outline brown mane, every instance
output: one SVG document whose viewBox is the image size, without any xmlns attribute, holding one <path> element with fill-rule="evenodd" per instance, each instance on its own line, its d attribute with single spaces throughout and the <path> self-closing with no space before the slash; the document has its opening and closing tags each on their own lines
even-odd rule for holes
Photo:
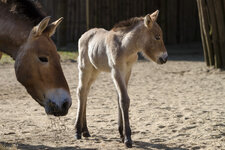
<svg viewBox="0 0 225 150">
<path fill-rule="evenodd" d="M 28 20 L 34 24 L 32 25 L 35 25 L 39 23 L 46 15 L 41 9 L 41 4 L 35 1 L 27 0 L 0 0 L 0 6 L 2 6 L 7 9 L 9 13 L 24 20 Z"/>
<path fill-rule="evenodd" d="M 143 17 L 134 17 L 127 20 L 121 21 L 119 23 L 115 24 L 113 28 L 111 30 L 115 31 L 124 30 L 131 30 L 129 29 L 133 28 L 133 26 L 137 25 L 139 22 L 144 20 Z"/>
</svg>

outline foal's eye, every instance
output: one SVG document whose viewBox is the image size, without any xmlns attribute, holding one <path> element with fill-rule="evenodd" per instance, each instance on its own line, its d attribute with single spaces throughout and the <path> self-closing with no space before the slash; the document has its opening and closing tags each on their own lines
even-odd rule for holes
<svg viewBox="0 0 225 150">
<path fill-rule="evenodd" d="M 160 36 L 158 35 L 159 36 L 155 36 L 156 41 L 157 40 L 160 40 Z"/>
<path fill-rule="evenodd" d="M 48 62 L 48 58 L 46 57 L 39 57 L 39 60 L 42 62 L 47 63 Z"/>
</svg>

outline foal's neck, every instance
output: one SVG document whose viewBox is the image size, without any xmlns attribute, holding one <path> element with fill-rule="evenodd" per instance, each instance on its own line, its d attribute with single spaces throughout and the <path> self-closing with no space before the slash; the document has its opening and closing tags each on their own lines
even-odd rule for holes
<svg viewBox="0 0 225 150">
<path fill-rule="evenodd" d="M 138 43 L 140 41 L 142 30 L 144 26 L 145 25 L 141 22 L 140 22 L 129 31 L 122 33 L 123 35 L 122 46 L 129 50 L 129 54 L 131 55 L 133 54 L 137 54 L 140 50 L 141 52 L 141 50 Z"/>
<path fill-rule="evenodd" d="M 32 24 L 27 21 L 21 20 L 18 18 L 13 17 L 9 16 L 2 16 L 1 14 L 0 19 L 0 51 L 1 51 L 9 55 L 14 59 L 16 59 L 17 54 L 20 47 L 26 40 L 28 38 L 30 30 L 32 29 Z"/>
</svg>

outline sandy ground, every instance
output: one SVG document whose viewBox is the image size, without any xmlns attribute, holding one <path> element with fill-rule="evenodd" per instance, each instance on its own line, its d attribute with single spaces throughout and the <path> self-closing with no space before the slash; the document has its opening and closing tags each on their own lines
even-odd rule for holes
<svg viewBox="0 0 225 150">
<path fill-rule="evenodd" d="M 133 149 L 174 149 L 178 150 L 195 149 L 225 149 L 225 71 L 215 70 L 206 67 L 201 56 L 176 56 L 171 58 L 168 63 L 162 66 L 146 61 L 140 61 L 134 66 L 129 86 L 129 93 L 131 101 L 130 116 L 133 144 Z M 53 118 L 46 115 L 43 108 L 38 105 L 26 92 L 24 88 L 16 80 L 14 73 L 13 64 L 0 65 L 0 144 L 7 146 L 15 145 L 19 149 L 31 150 L 38 149 L 124 149 L 124 144 L 120 143 L 117 127 L 117 105 L 115 89 L 109 74 L 102 73 L 93 86 L 89 95 L 87 117 L 89 129 L 92 137 L 88 139 L 84 139 L 77 141 L 73 138 L 74 134 L 74 125 L 77 107 L 77 101 L 75 93 L 77 85 L 77 77 L 78 71 L 76 67 L 78 63 L 67 62 L 63 62 L 63 69 L 70 86 L 73 100 L 73 105 L 66 117 L 57 118 Z"/>
</svg>

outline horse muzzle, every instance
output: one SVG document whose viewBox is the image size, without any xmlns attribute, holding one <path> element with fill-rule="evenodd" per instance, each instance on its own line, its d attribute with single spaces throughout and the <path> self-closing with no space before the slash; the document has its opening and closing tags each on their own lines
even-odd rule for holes
<svg viewBox="0 0 225 150">
<path fill-rule="evenodd" d="M 45 106 L 45 110 L 48 115 L 61 116 L 65 116 L 68 112 L 68 111 L 72 104 L 71 98 L 67 91 L 66 91 L 62 89 L 55 89 L 57 90 L 52 90 L 48 92 L 46 99 L 47 97 L 47 99 L 44 106 Z"/>
<path fill-rule="evenodd" d="M 168 58 L 168 53 L 166 52 L 164 52 L 158 59 L 157 63 L 160 64 L 165 64 L 167 62 Z"/>
<path fill-rule="evenodd" d="M 51 100 L 48 100 L 47 104 L 46 102 L 45 110 L 48 115 L 60 116 L 64 116 L 67 115 L 69 109 L 71 105 L 71 101 L 70 101 L 66 99 L 64 101 L 60 106 Z"/>
</svg>

